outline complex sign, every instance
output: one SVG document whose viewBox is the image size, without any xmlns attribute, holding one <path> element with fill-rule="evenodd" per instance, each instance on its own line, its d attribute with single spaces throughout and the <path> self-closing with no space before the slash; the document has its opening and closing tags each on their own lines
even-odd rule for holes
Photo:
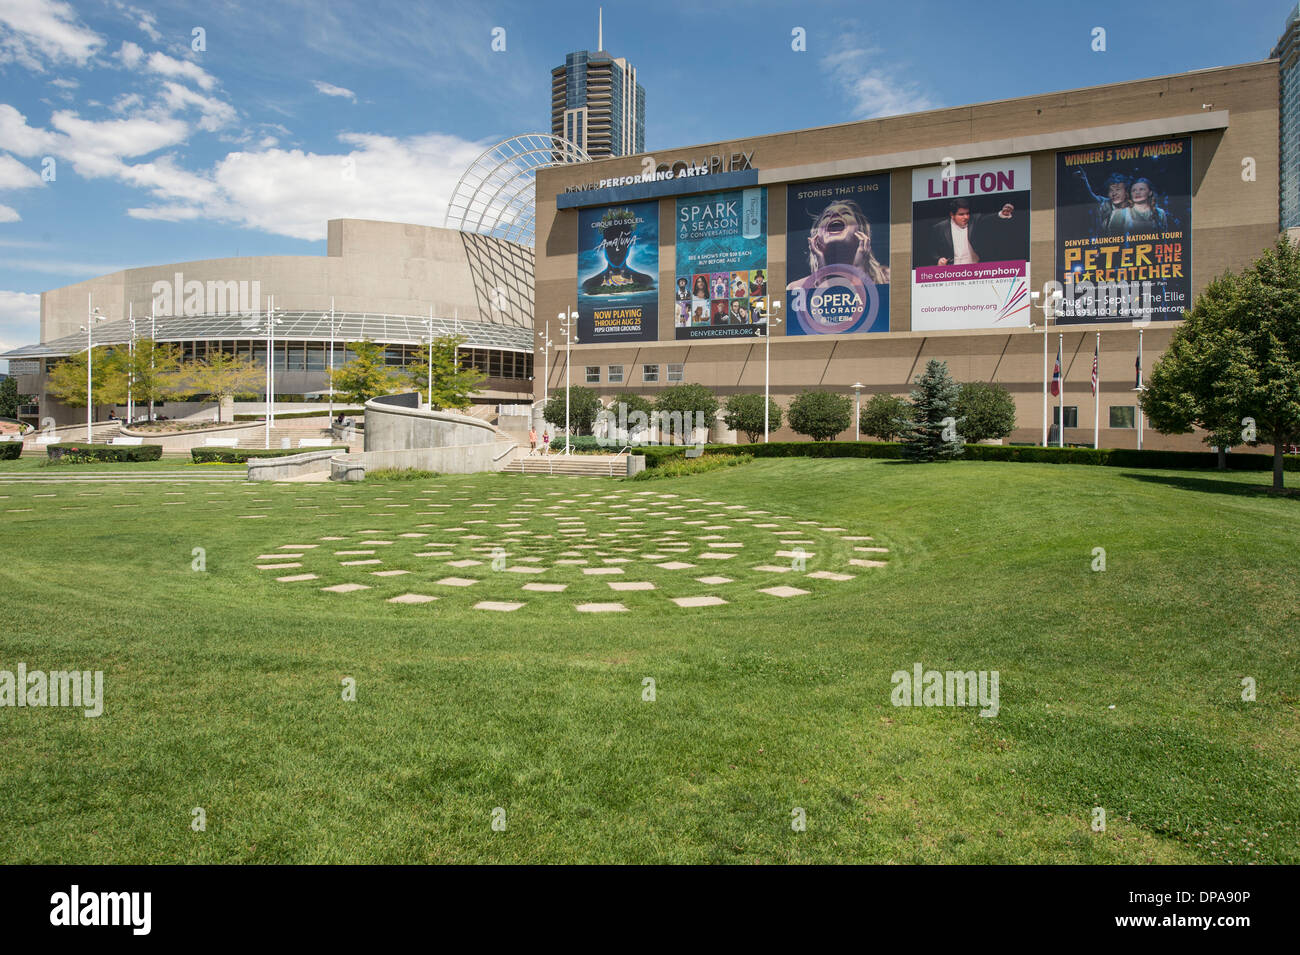
<svg viewBox="0 0 1300 955">
<path fill-rule="evenodd" d="M 1064 298 L 1056 310 L 1056 321 L 1061 324 L 1179 319 L 1191 302 L 1191 139 L 1180 138 L 1057 153 L 1056 194 L 1056 280 L 1063 285 Z"/>
<path fill-rule="evenodd" d="M 913 171 L 913 230 L 912 329 L 923 330 L 1015 327 L 1030 324 L 1029 255 L 1030 159 L 1026 156 L 996 160 L 945 164 Z"/>
<path fill-rule="evenodd" d="M 684 339 L 750 336 L 767 321 L 764 300 L 767 296 L 767 208 L 765 187 L 692 196 L 676 199 L 676 260 L 674 306 L 676 338 Z"/>
<path fill-rule="evenodd" d="M 890 176 L 885 174 L 798 184 L 787 186 L 787 299 L 788 333 L 792 335 L 836 334 L 889 331 L 889 244 Z"/>
<path fill-rule="evenodd" d="M 579 210 L 578 263 L 578 341 L 585 343 L 656 340 L 658 336 L 658 202 L 645 202 Z"/>
</svg>

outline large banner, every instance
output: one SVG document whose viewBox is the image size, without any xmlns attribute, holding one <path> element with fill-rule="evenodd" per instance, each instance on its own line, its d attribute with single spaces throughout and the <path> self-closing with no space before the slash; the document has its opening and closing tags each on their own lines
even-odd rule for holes
<svg viewBox="0 0 1300 955">
<path fill-rule="evenodd" d="M 658 339 L 658 294 L 659 234 L 657 201 L 645 202 L 579 210 L 578 262 L 578 341 L 584 343 L 607 342 L 650 341 Z"/>
<path fill-rule="evenodd" d="M 912 330 L 922 330 L 1021 327 L 1030 323 L 1030 159 L 1025 157 L 955 163 L 913 170 L 913 229 Z"/>
<path fill-rule="evenodd" d="M 1064 287 L 1064 299 L 1056 311 L 1056 322 L 1066 324 L 1144 320 L 1177 320 L 1191 303 L 1191 138 L 1178 138 L 1058 153 L 1056 179 L 1056 278 Z"/>
<path fill-rule="evenodd" d="M 810 335 L 889 331 L 890 175 L 878 175 L 798 184 L 787 186 L 787 297 L 788 335 Z"/>
<path fill-rule="evenodd" d="M 677 339 L 750 336 L 767 321 L 762 302 L 767 294 L 767 212 L 765 187 L 679 198 L 676 203 L 676 257 L 675 322 Z"/>
</svg>

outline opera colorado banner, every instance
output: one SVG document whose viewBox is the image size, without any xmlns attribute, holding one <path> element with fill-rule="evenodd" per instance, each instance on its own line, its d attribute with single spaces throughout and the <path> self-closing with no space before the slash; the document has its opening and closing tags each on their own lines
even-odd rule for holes
<svg viewBox="0 0 1300 955">
<path fill-rule="evenodd" d="M 658 339 L 658 203 L 653 201 L 579 210 L 578 263 L 578 341 L 585 343 L 602 342 L 647 341 Z"/>
<path fill-rule="evenodd" d="M 675 338 L 688 339 L 751 336 L 767 320 L 762 300 L 769 294 L 767 284 L 767 213 L 765 188 L 748 189 L 679 198 L 676 203 Z"/>
<path fill-rule="evenodd" d="M 917 330 L 1022 327 L 1030 323 L 1029 266 L 1030 158 L 1015 157 L 997 160 L 953 163 L 913 170 L 913 230 L 912 329 Z"/>
<path fill-rule="evenodd" d="M 1062 283 L 1064 298 L 1056 313 L 1058 323 L 1128 322 L 1135 320 L 1176 320 L 1191 303 L 1191 138 L 1179 138 L 1122 145 L 1113 145 L 1057 154 L 1056 239 L 1056 281 Z"/>
<path fill-rule="evenodd" d="M 877 175 L 798 184 L 787 186 L 787 298 L 788 334 L 815 335 L 889 331 L 890 193 L 888 173 Z"/>
</svg>

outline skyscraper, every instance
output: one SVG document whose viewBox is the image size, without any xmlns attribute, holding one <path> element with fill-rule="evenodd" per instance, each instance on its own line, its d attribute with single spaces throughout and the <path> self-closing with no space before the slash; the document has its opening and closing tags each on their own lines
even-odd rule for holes
<svg viewBox="0 0 1300 955">
<path fill-rule="evenodd" d="M 637 81 L 636 70 L 623 58 L 613 57 L 603 50 L 603 13 L 598 28 L 598 50 L 573 52 L 566 55 L 565 64 L 552 70 L 552 135 L 563 137 L 582 147 L 594 159 L 629 155 L 644 151 L 645 90 Z"/>
<path fill-rule="evenodd" d="M 1279 226 L 1283 230 L 1300 226 L 1300 4 L 1288 16 L 1284 31 L 1270 56 L 1280 59 L 1279 136 L 1279 185 Z"/>
</svg>

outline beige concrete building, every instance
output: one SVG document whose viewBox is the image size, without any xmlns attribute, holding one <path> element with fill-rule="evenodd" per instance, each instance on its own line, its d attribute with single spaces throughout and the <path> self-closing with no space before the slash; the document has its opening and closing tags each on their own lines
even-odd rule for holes
<svg viewBox="0 0 1300 955">
<path fill-rule="evenodd" d="M 682 248 L 692 196 L 766 189 L 764 274 L 750 271 L 753 310 L 762 298 L 785 321 L 771 330 L 770 393 L 783 406 L 805 387 L 852 392 L 905 394 L 929 358 L 945 360 L 956 379 L 1001 382 L 1016 396 L 1019 426 L 1009 441 L 1037 443 L 1043 435 L 1044 317 L 1050 368 L 1061 342 L 1066 444 L 1093 443 L 1092 358 L 1100 331 L 1100 446 L 1136 447 L 1135 361 L 1141 332 L 1145 375 L 1166 347 L 1180 313 L 1215 275 L 1247 266 L 1278 238 L 1278 61 L 1266 61 L 1145 80 L 716 143 L 538 171 L 537 184 L 536 326 L 556 344 L 547 382 L 536 381 L 535 396 L 564 386 L 565 359 L 557 315 L 579 309 L 579 343 L 572 347 L 573 382 L 596 388 L 606 400 L 625 390 L 651 397 L 668 384 L 697 381 L 721 395 L 764 390 L 765 343 L 752 319 L 719 328 L 678 313 L 677 280 L 694 281 L 689 256 L 708 243 Z M 888 276 L 887 331 L 801 334 L 787 286 L 808 274 L 808 220 L 786 222 L 797 184 L 866 178 L 887 184 L 889 201 L 871 227 L 875 247 L 888 234 L 888 260 L 877 278 Z M 640 339 L 615 341 L 584 317 L 578 279 L 589 274 L 590 248 L 580 256 L 580 224 L 636 203 L 657 212 L 657 301 L 639 317 Z M 987 200 L 986 235 L 1015 221 L 1026 245 L 996 317 L 959 317 L 1002 286 L 973 276 L 981 259 L 935 209 L 963 188 L 1002 185 L 985 167 L 1029 177 L 1028 189 L 1015 192 L 1020 207 L 999 225 L 996 194 Z M 1099 281 L 1153 279 L 1156 310 L 1088 319 L 1028 298 L 1046 282 L 1091 275 Z M 1202 450 L 1199 436 L 1161 436 L 1147 428 L 1144 447 Z M 1104 171 L 1121 168 L 1127 206 L 1108 207 Z M 948 242 L 946 255 L 913 261 L 936 236 Z M 1186 184 L 1144 204 L 1144 190 L 1167 188 L 1180 175 Z M 959 327 L 939 328 L 949 307 Z M 772 440 L 798 440 L 784 428 Z"/>
</svg>

